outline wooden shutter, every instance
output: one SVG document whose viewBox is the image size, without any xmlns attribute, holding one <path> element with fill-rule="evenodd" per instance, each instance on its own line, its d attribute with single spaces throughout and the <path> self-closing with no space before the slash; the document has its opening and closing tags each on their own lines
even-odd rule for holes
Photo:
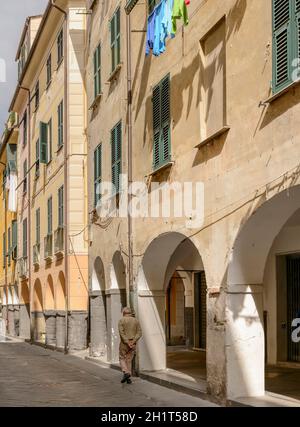
<svg viewBox="0 0 300 427">
<path fill-rule="evenodd" d="M 120 8 L 118 8 L 118 9 L 113 16 L 110 23 L 111 39 L 111 45 L 112 65 L 112 72 L 114 71 L 117 66 L 120 62 Z"/>
<path fill-rule="evenodd" d="M 48 126 L 46 123 L 40 122 L 40 129 L 39 148 L 39 157 L 40 163 L 47 164 L 48 162 Z"/>
<path fill-rule="evenodd" d="M 113 129 L 111 133 L 111 145 L 112 167 L 112 182 L 115 187 L 116 193 L 119 193 L 120 187 L 121 162 L 122 139 L 122 126 L 120 121 Z"/>
<path fill-rule="evenodd" d="M 100 94 L 101 90 L 101 47 L 99 44 L 94 53 L 94 98 L 95 98 Z"/>
<path fill-rule="evenodd" d="M 95 207 L 102 196 L 98 193 L 98 187 L 101 182 L 102 174 L 102 144 L 100 144 L 94 152 L 94 201 Z"/>
<path fill-rule="evenodd" d="M 63 101 L 59 104 L 58 109 L 58 147 L 60 148 L 63 144 Z"/>
<path fill-rule="evenodd" d="M 64 188 L 63 186 L 59 188 L 58 193 L 58 223 L 59 227 L 62 227 L 64 223 Z"/>
<path fill-rule="evenodd" d="M 6 265 L 6 235 L 4 231 L 3 235 L 3 239 L 2 244 L 3 245 L 2 250 L 3 264 L 2 264 L 4 269 Z"/>
<path fill-rule="evenodd" d="M 170 140 L 170 79 L 168 75 L 154 88 L 152 101 L 153 103 L 153 168 L 155 169 L 162 165 L 170 160 L 171 151 Z"/>
<path fill-rule="evenodd" d="M 291 0 L 273 0 L 273 48 L 274 52 L 273 67 L 273 89 L 275 93 L 291 82 L 292 42 L 291 44 L 292 39 L 291 6 Z"/>
<path fill-rule="evenodd" d="M 48 217 L 48 235 L 52 234 L 52 198 L 51 196 L 48 200 L 48 213 L 47 211 Z"/>
<path fill-rule="evenodd" d="M 24 219 L 23 222 L 23 258 L 27 258 L 27 219 Z"/>
<path fill-rule="evenodd" d="M 296 26 L 295 24 L 296 30 L 296 38 L 295 36 L 296 44 L 296 56 L 299 60 L 300 58 L 300 0 L 295 0 L 295 16 Z M 298 68 L 300 64 L 297 64 L 297 66 Z M 299 78 L 299 75 L 298 76 Z"/>
<path fill-rule="evenodd" d="M 17 222 L 18 221 L 14 220 L 12 222 L 12 249 L 15 250 L 13 249 L 17 248 Z"/>
</svg>

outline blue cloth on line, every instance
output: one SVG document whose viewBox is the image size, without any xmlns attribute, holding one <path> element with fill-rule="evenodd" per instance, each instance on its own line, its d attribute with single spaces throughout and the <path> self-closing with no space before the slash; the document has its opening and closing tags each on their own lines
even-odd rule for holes
<svg viewBox="0 0 300 427">
<path fill-rule="evenodd" d="M 154 40 L 153 53 L 155 56 L 159 56 L 164 50 L 161 34 L 162 34 L 162 21 L 164 16 L 165 8 L 165 0 L 162 0 L 156 7 L 156 16 L 155 21 L 154 36 Z"/>
<path fill-rule="evenodd" d="M 147 31 L 146 50 L 146 55 L 149 55 L 151 50 L 153 49 L 154 43 L 154 33 L 155 25 L 156 11 L 156 7 L 149 16 L 148 19 Z"/>
</svg>

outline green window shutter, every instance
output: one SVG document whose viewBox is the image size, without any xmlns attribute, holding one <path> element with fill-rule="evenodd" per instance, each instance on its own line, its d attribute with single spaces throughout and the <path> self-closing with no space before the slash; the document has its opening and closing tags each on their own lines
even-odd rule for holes
<svg viewBox="0 0 300 427">
<path fill-rule="evenodd" d="M 295 22 L 296 33 L 295 37 L 296 43 L 295 51 L 296 55 L 295 58 L 300 58 L 300 0 L 295 0 L 295 18 L 296 24 Z M 296 67 L 298 68 L 300 64 L 297 64 Z"/>
<path fill-rule="evenodd" d="M 40 208 L 36 210 L 36 243 L 37 245 L 40 244 Z"/>
<path fill-rule="evenodd" d="M 64 223 L 64 188 L 63 186 L 59 188 L 58 193 L 58 225 L 59 227 L 63 227 Z"/>
<path fill-rule="evenodd" d="M 59 104 L 58 109 L 58 148 L 62 147 L 63 145 L 63 101 Z"/>
<path fill-rule="evenodd" d="M 48 131 L 48 147 L 47 158 L 48 164 L 52 159 L 52 120 L 51 118 L 47 125 Z"/>
<path fill-rule="evenodd" d="M 51 81 L 52 75 L 52 61 L 51 54 L 50 54 L 47 60 L 47 68 L 46 66 L 47 72 L 47 85 L 49 85 Z"/>
<path fill-rule="evenodd" d="M 101 48 L 100 44 L 99 44 L 94 53 L 94 98 L 96 98 L 101 92 Z"/>
<path fill-rule="evenodd" d="M 27 219 L 24 219 L 23 222 L 23 258 L 27 258 Z"/>
<path fill-rule="evenodd" d="M 45 164 L 49 163 L 48 162 L 48 127 L 47 123 L 40 122 L 40 129 L 39 148 L 39 159 L 40 163 Z"/>
<path fill-rule="evenodd" d="M 94 152 L 94 204 L 96 207 L 98 202 L 101 198 L 101 194 L 99 194 L 99 184 L 101 183 L 102 177 L 102 144 L 100 144 L 96 149 Z"/>
<path fill-rule="evenodd" d="M 170 79 L 168 75 L 154 88 L 152 100 L 153 108 L 153 166 L 154 170 L 170 160 L 171 156 L 170 124 Z"/>
<path fill-rule="evenodd" d="M 47 221 L 48 235 L 51 235 L 53 230 L 52 227 L 52 197 L 50 197 L 47 202 Z"/>
<path fill-rule="evenodd" d="M 8 231 L 8 245 L 7 252 L 8 262 L 8 266 L 10 266 L 11 262 L 11 230 L 9 226 Z"/>
<path fill-rule="evenodd" d="M 113 16 L 110 22 L 111 40 L 111 46 L 112 66 L 112 73 L 116 68 L 117 66 L 120 62 L 120 8 L 118 8 L 118 9 Z"/>
<path fill-rule="evenodd" d="M 15 250 L 13 249 L 17 248 L 17 243 L 18 245 L 17 238 L 17 233 L 18 229 L 17 226 L 17 222 L 18 221 L 14 220 L 12 222 L 12 249 Z"/>
<path fill-rule="evenodd" d="M 4 231 L 3 235 L 3 239 L 2 244 L 3 245 L 2 250 L 3 264 L 2 264 L 4 269 L 6 266 L 6 235 Z"/>
<path fill-rule="evenodd" d="M 294 0 L 273 0 L 273 91 L 277 92 L 291 83 L 292 57 L 293 59 L 292 36 L 293 32 L 292 19 L 293 8 L 291 7 Z"/>
<path fill-rule="evenodd" d="M 120 121 L 113 129 L 111 132 L 111 148 L 112 170 L 112 184 L 115 186 L 116 194 L 118 194 L 120 190 L 120 185 L 121 163 L 122 141 L 122 125 Z"/>
</svg>

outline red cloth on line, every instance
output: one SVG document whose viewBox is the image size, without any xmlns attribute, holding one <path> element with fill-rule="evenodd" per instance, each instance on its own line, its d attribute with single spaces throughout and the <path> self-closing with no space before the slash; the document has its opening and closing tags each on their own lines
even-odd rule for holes
<svg viewBox="0 0 300 427">
<path fill-rule="evenodd" d="M 185 0 L 185 4 L 188 5 L 190 4 L 190 0 Z"/>
</svg>

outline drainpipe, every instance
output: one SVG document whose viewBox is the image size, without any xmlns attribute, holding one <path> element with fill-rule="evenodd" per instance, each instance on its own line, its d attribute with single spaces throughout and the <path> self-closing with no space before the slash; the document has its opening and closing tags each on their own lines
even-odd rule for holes
<svg viewBox="0 0 300 427">
<path fill-rule="evenodd" d="M 131 20 L 130 15 L 126 15 L 127 44 L 127 115 L 128 137 L 128 190 L 132 183 L 133 176 L 132 165 L 133 165 L 132 160 L 132 86 L 131 63 Z M 133 259 L 132 236 L 132 218 L 128 208 L 127 214 L 128 220 L 128 273 L 127 296 L 127 306 L 135 305 L 130 297 L 133 290 Z M 128 207 L 131 205 L 132 196 L 130 191 L 128 191 Z"/>
<path fill-rule="evenodd" d="M 63 104 L 64 118 L 64 255 L 65 277 L 65 290 L 66 294 L 65 299 L 65 340 L 64 351 L 67 355 L 69 348 L 69 338 L 68 323 L 69 319 L 68 315 L 70 307 L 70 292 L 68 260 L 69 255 L 68 210 L 68 129 L 69 125 L 68 120 L 68 44 L 67 40 L 68 28 L 67 18 L 68 16 L 67 12 L 55 4 L 54 0 L 51 0 L 51 5 L 63 14 L 65 19 L 64 20 L 63 32 L 64 42 L 64 100 Z"/>
</svg>

